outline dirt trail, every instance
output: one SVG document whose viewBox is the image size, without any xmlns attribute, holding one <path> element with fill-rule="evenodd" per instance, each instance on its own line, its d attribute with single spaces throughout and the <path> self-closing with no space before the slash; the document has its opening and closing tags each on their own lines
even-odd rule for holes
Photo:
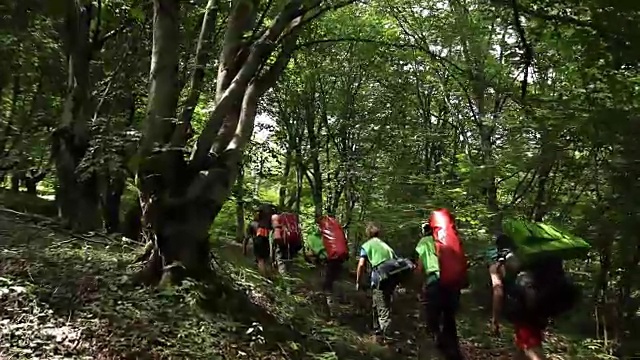
<svg viewBox="0 0 640 360">
<path fill-rule="evenodd" d="M 391 343 L 386 349 L 394 359 L 438 359 L 432 343 L 421 320 L 419 304 L 415 293 L 402 288 L 394 295 L 392 307 Z M 337 304 L 333 319 L 328 319 L 328 326 L 335 325 L 347 327 L 352 329 L 368 341 L 372 341 L 372 323 L 370 291 L 355 291 L 355 274 L 354 269 L 350 269 L 336 284 Z M 317 299 L 314 303 L 320 308 L 324 308 L 323 297 L 319 291 L 321 282 L 320 270 L 304 268 L 294 265 L 291 269 L 290 277 L 298 280 L 292 290 L 296 294 Z M 505 358 L 505 350 L 501 348 L 480 348 L 469 341 L 461 340 L 461 348 L 467 359 L 500 359 Z M 241 246 L 234 245 L 224 246 L 224 252 L 235 257 L 242 257 Z M 244 263 L 253 268 L 252 255 L 248 254 Z"/>
</svg>

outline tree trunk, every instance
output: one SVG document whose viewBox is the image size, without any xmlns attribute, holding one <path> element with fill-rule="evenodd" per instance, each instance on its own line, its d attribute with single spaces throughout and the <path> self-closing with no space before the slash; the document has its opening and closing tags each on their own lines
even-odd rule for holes
<svg viewBox="0 0 640 360">
<path fill-rule="evenodd" d="M 102 207 L 103 216 L 105 231 L 109 233 L 121 232 L 120 219 L 120 211 L 122 195 L 123 195 L 125 187 L 125 181 L 124 177 L 119 177 L 111 180 L 103 196 Z"/>
<path fill-rule="evenodd" d="M 291 169 L 292 160 L 292 156 L 290 147 L 287 147 L 287 152 L 285 156 L 285 164 L 283 174 L 281 178 L 279 190 L 279 209 L 284 209 L 287 204 L 287 199 L 288 181 Z"/>
<path fill-rule="evenodd" d="M 295 155 L 296 161 L 295 159 L 296 165 L 296 185 L 294 199 L 293 208 L 296 213 L 299 213 L 301 208 L 301 199 L 304 179 L 304 175 L 305 169 L 302 165 L 302 158 L 299 150 L 297 150 Z"/>
<path fill-rule="evenodd" d="M 26 191 L 29 194 L 36 195 L 37 193 L 37 185 L 38 181 L 37 181 L 32 178 L 26 177 L 24 180 Z"/>
<path fill-rule="evenodd" d="M 142 215 L 142 211 L 139 199 L 138 199 L 132 208 L 127 209 L 125 213 L 121 230 L 123 235 L 128 238 L 135 241 L 141 241 L 142 229 L 141 219 Z"/>
<path fill-rule="evenodd" d="M 244 196 L 244 170 L 241 164 L 238 171 L 238 177 L 235 184 L 235 188 L 236 210 L 236 234 L 235 238 L 238 243 L 242 243 L 244 239 L 245 221 Z"/>
<path fill-rule="evenodd" d="M 137 156 L 141 158 L 137 174 L 137 183 L 140 193 L 142 240 L 149 244 L 146 264 L 135 280 L 147 284 L 156 284 L 170 267 L 181 264 L 185 268 L 197 272 L 199 267 L 204 263 L 208 264 L 209 250 L 198 243 L 202 233 L 201 223 L 205 214 L 194 212 L 194 208 L 185 203 L 172 205 L 170 195 L 181 195 L 192 179 L 191 174 L 187 173 L 182 151 L 166 151 L 158 152 L 156 149 L 169 141 L 175 127 L 173 120 L 175 118 L 180 89 L 178 74 L 180 19 L 180 0 L 154 0 L 153 37 L 147 117 L 145 124 L 143 136 Z M 175 267 L 176 272 L 166 272 L 181 277 L 179 268 Z M 199 259 L 198 254 L 206 258 Z M 181 236 L 178 231 L 185 231 Z M 187 223 L 194 226 L 185 227 Z"/>
<path fill-rule="evenodd" d="M 14 172 L 11 177 L 11 191 L 14 192 L 19 192 L 20 190 L 21 174 L 20 176 L 19 172 Z"/>
<path fill-rule="evenodd" d="M 547 129 L 543 129 L 542 140 L 542 145 L 540 150 L 539 159 L 537 189 L 532 209 L 531 216 L 534 221 L 541 222 L 549 209 L 549 205 L 546 200 L 548 198 L 547 189 L 547 184 L 556 160 L 558 148 L 557 143 L 557 136 L 554 136 L 553 130 Z"/>
<path fill-rule="evenodd" d="M 309 155 L 312 166 L 311 173 L 311 178 L 307 175 L 312 192 L 312 196 L 314 204 L 314 213 L 316 217 L 323 215 L 323 180 L 319 157 L 320 153 L 320 142 L 317 135 L 316 126 L 316 115 L 314 109 L 314 99 L 316 92 L 315 83 L 315 79 L 311 79 L 308 83 L 309 89 L 307 89 L 304 113 L 309 144 Z"/>
<path fill-rule="evenodd" d="M 196 50 L 194 67 L 191 78 L 189 92 L 185 101 L 179 121 L 178 128 L 174 134 L 173 145 L 183 146 L 188 138 L 191 134 L 191 120 L 195 109 L 199 101 L 202 88 L 204 84 L 205 69 L 211 57 L 211 52 L 215 43 L 214 30 L 216 25 L 218 10 L 218 0 L 208 0 L 202 22 L 201 32 L 200 33 Z"/>
<path fill-rule="evenodd" d="M 137 276 L 136 280 L 146 284 L 156 284 L 161 281 L 179 282 L 186 277 L 190 277 L 200 280 L 207 278 L 211 274 L 209 232 L 210 226 L 222 207 L 222 202 L 194 201 L 183 204 L 176 204 L 156 203 L 152 200 L 143 202 L 143 234 L 153 246 L 144 268 Z M 167 276 L 167 280 L 162 279 Z"/>
<path fill-rule="evenodd" d="M 68 54 L 68 87 L 60 127 L 54 132 L 52 148 L 52 155 L 55 160 L 58 179 L 58 185 L 56 189 L 56 201 L 59 209 L 59 213 L 68 226 L 79 231 L 86 231 L 95 229 L 100 226 L 99 199 L 95 174 L 78 174 L 76 170 L 78 165 L 84 156 L 89 144 L 89 136 L 88 121 L 90 116 L 89 101 L 90 103 L 89 67 L 92 55 L 92 45 L 90 41 L 90 25 L 93 14 L 93 6 L 80 7 L 78 3 L 72 2 L 68 10 L 66 35 L 67 39 L 65 43 Z"/>
<path fill-rule="evenodd" d="M 148 284 L 167 281 L 179 282 L 186 276 L 198 279 L 211 278 L 209 234 L 210 226 L 230 194 L 237 175 L 244 147 L 252 133 L 259 99 L 275 82 L 287 65 L 293 51 L 303 22 L 302 18 L 307 11 L 316 10 L 316 17 L 330 8 L 320 9 L 321 3 L 305 8 L 302 0 L 290 0 L 267 28 L 253 43 L 247 43 L 245 34 L 253 29 L 258 12 L 258 2 L 251 0 L 234 1 L 228 20 L 219 63 L 215 106 L 196 141 L 188 161 L 176 150 L 154 151 L 158 145 L 163 146 L 178 138 L 172 120 L 175 116 L 180 89 L 178 78 L 178 44 L 180 0 L 154 0 L 153 47 L 147 120 L 138 154 L 139 160 L 137 175 L 141 203 L 143 236 L 150 244 L 146 265 L 136 279 Z M 281 50 L 272 65 L 266 65 L 278 45 Z"/>
</svg>

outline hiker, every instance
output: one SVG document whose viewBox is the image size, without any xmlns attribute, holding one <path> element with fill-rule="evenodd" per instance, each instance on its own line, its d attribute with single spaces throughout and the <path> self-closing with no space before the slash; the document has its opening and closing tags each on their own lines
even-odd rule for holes
<svg viewBox="0 0 640 360">
<path fill-rule="evenodd" d="M 322 273 L 323 277 L 322 288 L 326 301 L 330 316 L 334 316 L 333 300 L 334 296 L 334 284 L 339 278 L 343 270 L 343 264 L 348 258 L 348 249 L 346 237 L 343 229 L 339 223 L 335 218 L 328 216 L 317 216 L 315 223 L 305 237 L 303 254 L 306 261 L 323 267 Z"/>
<path fill-rule="evenodd" d="M 416 271 L 418 275 L 420 288 L 420 300 L 427 327 L 435 342 L 438 349 L 446 359 L 455 360 L 463 358 L 459 345 L 456 320 L 455 316 L 459 306 L 461 289 L 467 286 L 467 260 L 460 243 L 452 217 L 446 209 L 440 209 L 433 212 L 430 220 L 421 225 L 421 232 L 422 236 L 415 249 L 418 256 Z M 439 235 L 434 235 L 434 231 Z"/>
<path fill-rule="evenodd" d="M 255 213 L 253 221 L 248 225 L 243 243 L 243 254 L 247 255 L 247 244 L 250 238 L 253 243 L 253 250 L 260 274 L 266 277 L 270 276 L 270 264 L 269 260 L 271 256 L 270 238 L 271 228 L 272 230 L 271 218 L 272 214 L 276 212 L 275 206 L 268 204 L 261 204 L 256 213 Z"/>
<path fill-rule="evenodd" d="M 362 246 L 360 250 L 360 258 L 357 266 L 356 275 L 356 290 L 360 289 L 361 280 L 364 274 L 367 260 L 371 267 L 370 283 L 372 291 L 372 310 L 374 334 L 378 342 L 385 343 L 389 340 L 388 335 L 388 331 L 391 320 L 391 308 L 392 297 L 396 287 L 403 279 L 408 274 L 410 274 L 414 267 L 413 263 L 406 259 L 398 258 L 394 250 L 386 243 L 380 239 L 381 232 L 378 226 L 374 223 L 370 223 L 366 226 L 365 233 L 368 239 Z"/>
<path fill-rule="evenodd" d="M 271 225 L 273 229 L 272 236 L 271 248 L 270 248 L 273 261 L 279 272 L 282 275 L 286 274 L 288 267 L 288 263 L 295 257 L 302 247 L 302 236 L 299 222 L 299 218 L 297 214 L 289 213 L 276 213 L 271 216 Z"/>
<path fill-rule="evenodd" d="M 489 271 L 492 288 L 492 316 L 491 323 L 493 332 L 499 335 L 501 314 L 514 325 L 515 333 L 516 356 L 523 359 L 541 360 L 546 358 L 543 351 L 544 332 L 550 319 L 569 311 L 579 299 L 579 291 L 566 275 L 562 261 L 587 255 L 590 246 L 580 238 L 566 235 L 550 225 L 539 223 L 530 223 L 518 220 L 508 220 L 503 225 L 503 233 L 497 235 L 494 248 L 489 251 Z"/>
<path fill-rule="evenodd" d="M 544 332 L 548 323 L 548 319 L 535 311 L 525 311 L 525 309 L 514 309 L 521 304 L 505 304 L 506 301 L 514 302 L 518 300 L 511 298 L 507 299 L 507 291 L 514 292 L 513 287 L 516 285 L 511 282 L 516 280 L 511 276 L 507 277 L 512 272 L 507 273 L 506 266 L 506 262 L 513 257 L 511 241 L 507 236 L 501 234 L 496 237 L 496 251 L 491 259 L 491 263 L 489 267 L 492 289 L 492 317 L 491 322 L 492 332 L 496 335 L 500 334 L 500 320 L 504 305 L 511 306 L 510 312 L 507 316 L 513 323 L 515 333 L 516 357 L 520 359 L 541 360 L 546 359 L 543 350 L 542 344 L 544 337 Z"/>
</svg>

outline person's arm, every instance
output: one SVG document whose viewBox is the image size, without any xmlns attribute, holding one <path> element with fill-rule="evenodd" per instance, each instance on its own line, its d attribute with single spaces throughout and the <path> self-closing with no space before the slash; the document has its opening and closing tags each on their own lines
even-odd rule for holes
<svg viewBox="0 0 640 360">
<path fill-rule="evenodd" d="M 367 257 L 366 253 L 363 248 L 362 250 L 361 248 L 360 258 L 357 266 L 356 273 L 356 286 L 359 287 L 360 281 L 361 278 L 364 273 L 366 266 Z"/>
<path fill-rule="evenodd" d="M 499 316 L 502 310 L 504 296 L 504 292 L 501 269 L 502 265 L 496 262 L 489 267 L 489 271 L 491 279 L 492 287 L 492 324 L 496 333 L 499 329 Z"/>
<path fill-rule="evenodd" d="M 247 247 L 249 239 L 252 237 L 253 231 L 253 226 L 254 225 L 250 224 L 249 225 L 246 229 L 244 238 L 243 239 L 243 255 L 246 255 L 247 253 Z"/>
<path fill-rule="evenodd" d="M 425 271 L 422 259 L 418 256 L 414 263 L 416 266 L 414 270 L 411 283 L 414 290 L 419 291 L 425 283 L 427 277 Z"/>
</svg>

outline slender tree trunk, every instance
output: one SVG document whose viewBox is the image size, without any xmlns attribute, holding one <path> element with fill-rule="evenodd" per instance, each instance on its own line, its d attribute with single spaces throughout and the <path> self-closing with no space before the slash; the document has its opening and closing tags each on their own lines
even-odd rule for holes
<svg viewBox="0 0 640 360">
<path fill-rule="evenodd" d="M 320 162 L 320 142 L 317 135 L 316 126 L 316 117 L 313 99 L 316 93 L 315 88 L 315 78 L 309 81 L 309 89 L 307 89 L 306 97 L 311 97 L 306 99 L 304 116 L 305 118 L 309 144 L 309 155 L 312 166 L 312 177 L 309 181 L 312 191 L 312 196 L 314 204 L 314 212 L 315 216 L 320 216 L 324 213 L 323 202 L 323 179 Z"/>
<path fill-rule="evenodd" d="M 208 0 L 205 10 L 200 33 L 196 50 L 194 67 L 191 78 L 189 91 L 179 119 L 178 130 L 174 133 L 174 137 L 173 141 L 175 145 L 184 145 L 185 141 L 191 134 L 191 120 L 195 109 L 198 103 L 204 82 L 205 73 L 205 69 L 211 58 L 212 51 L 215 44 L 214 31 L 216 26 L 218 11 L 218 0 Z"/>
<path fill-rule="evenodd" d="M 37 193 L 37 184 L 38 182 L 31 178 L 27 177 L 26 176 L 24 180 L 26 191 L 26 193 L 34 195 L 38 194 Z"/>
<path fill-rule="evenodd" d="M 13 125 L 17 116 L 17 105 L 21 90 L 20 75 L 18 74 L 14 74 L 13 79 L 11 102 L 10 111 L 4 128 L 2 134 L 2 138 L 0 138 L 0 151 L 3 156 L 7 156 L 10 149 L 5 149 L 9 140 L 13 135 Z M 1 107 L 0 112 L 1 114 Z"/>
<path fill-rule="evenodd" d="M 296 161 L 295 159 L 296 165 L 296 183 L 294 199 L 293 208 L 296 213 L 299 213 L 301 209 L 301 200 L 304 178 L 304 173 L 305 169 L 302 165 L 302 158 L 299 150 L 297 150 L 295 155 Z"/>
<path fill-rule="evenodd" d="M 118 177 L 111 180 L 103 196 L 103 206 L 102 210 L 103 212 L 104 226 L 107 233 L 121 232 L 120 212 L 122 196 L 124 192 L 126 182 L 124 177 Z"/>
<path fill-rule="evenodd" d="M 288 182 L 291 169 L 292 161 L 292 156 L 290 146 L 287 147 L 287 152 L 285 156 L 285 163 L 282 177 L 281 178 L 279 190 L 279 208 L 284 209 L 287 204 L 287 198 Z"/>
<path fill-rule="evenodd" d="M 20 189 L 21 175 L 18 173 L 20 172 L 14 172 L 11 177 L 11 191 L 16 193 L 20 191 Z"/>
<path fill-rule="evenodd" d="M 236 234 L 235 238 L 238 243 L 242 243 L 244 239 L 245 221 L 244 191 L 244 170 L 241 164 L 238 171 L 238 177 L 236 180 L 235 188 L 236 210 Z"/>
<path fill-rule="evenodd" d="M 537 189 L 532 209 L 531 217 L 535 221 L 541 222 L 548 211 L 549 207 L 546 200 L 548 198 L 547 191 L 547 184 L 557 157 L 558 146 L 556 145 L 557 137 L 553 135 L 552 130 L 545 129 L 541 139 L 542 144 L 539 156 L 540 160 L 537 175 L 538 173 Z"/>
</svg>

